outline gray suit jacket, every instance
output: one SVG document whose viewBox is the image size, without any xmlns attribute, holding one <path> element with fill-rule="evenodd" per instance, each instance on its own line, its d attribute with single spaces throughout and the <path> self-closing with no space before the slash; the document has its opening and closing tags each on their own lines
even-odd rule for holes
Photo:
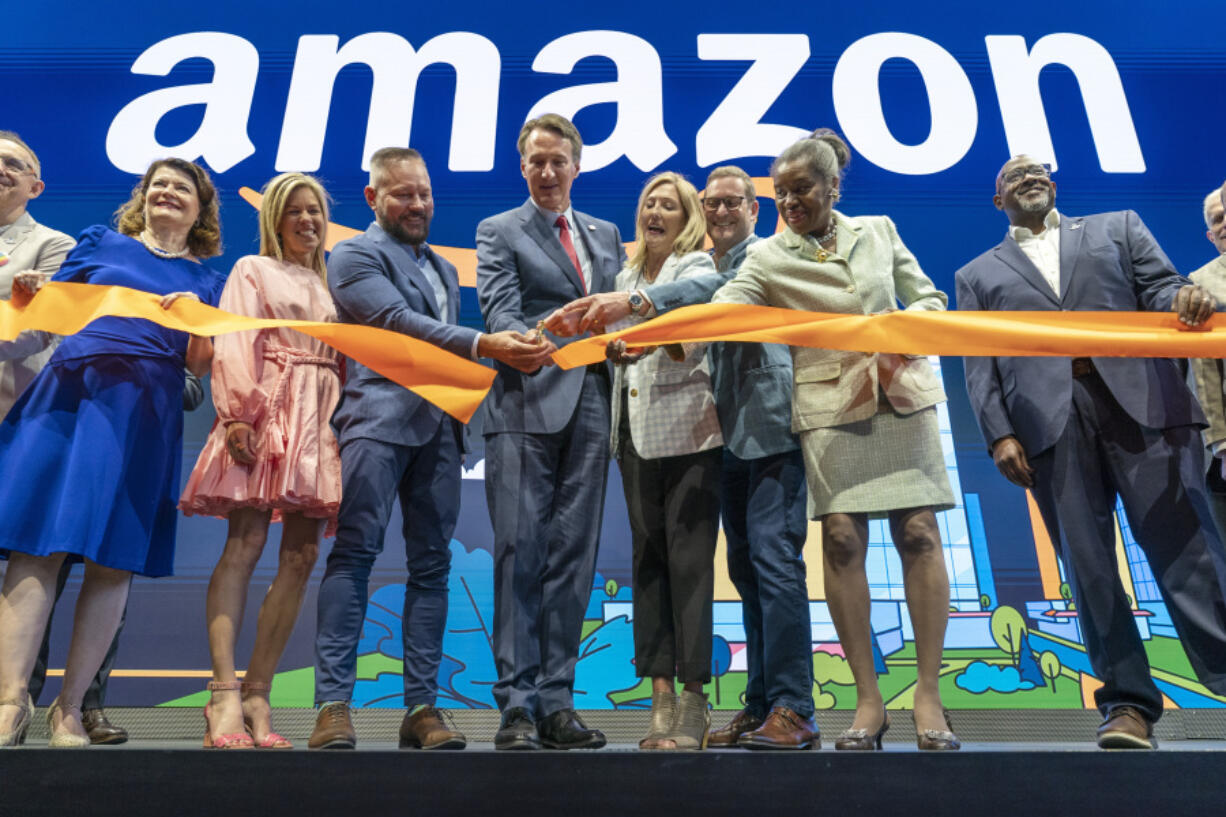
<svg viewBox="0 0 1226 817">
<path fill-rule="evenodd" d="M 37 223 L 28 212 L 23 214 L 0 236 L 0 253 L 8 256 L 8 262 L 0 267 L 0 299 L 10 299 L 14 274 L 28 271 L 48 273 L 55 273 L 75 242 L 70 236 Z M 56 338 L 44 333 L 28 332 L 9 343 L 0 342 L 0 419 L 6 414 L 21 393 L 47 361 L 55 349 Z"/>
<path fill-rule="evenodd" d="M 457 325 L 460 296 L 456 268 L 427 246 L 426 250 L 447 287 L 447 314 L 440 314 L 434 291 L 417 262 L 412 249 L 389 236 L 375 223 L 363 234 L 337 244 L 328 260 L 328 284 L 337 309 L 338 322 L 376 326 L 432 343 L 463 358 L 471 359 L 477 330 Z M 342 398 L 333 418 L 339 442 L 358 437 L 414 447 L 429 442 L 444 419 L 454 423 L 444 412 L 408 390 L 350 359 Z"/>
<path fill-rule="evenodd" d="M 1121 211 L 1083 217 L 1062 216 L 1060 226 L 1060 295 L 1056 293 L 1011 236 L 956 272 L 958 308 L 966 310 L 1111 311 L 1169 311 L 1176 292 L 1190 281 L 1179 275 L 1135 211 Z M 1071 413 L 1072 373 L 1068 358 L 1048 357 L 967 357 L 965 363 L 967 389 L 988 447 L 1004 436 L 1015 435 L 1031 458 L 1050 448 L 1060 437 Z M 1204 423 L 1204 417 L 1185 382 L 1181 366 L 1171 359 L 1093 358 L 1096 369 L 1124 411 L 1139 424 L 1154 429 Z"/>
<path fill-rule="evenodd" d="M 798 443 L 791 431 L 791 415 L 793 378 L 791 354 L 788 347 L 779 344 L 739 343 L 714 343 L 709 350 L 712 385 L 725 446 L 740 459 L 750 460 L 798 449 Z M 755 235 L 751 235 L 721 259 L 719 271 L 665 283 L 656 283 L 644 289 L 659 314 L 684 306 L 709 302 L 716 291 L 735 276 L 750 247 L 760 239 Z"/>
<path fill-rule="evenodd" d="M 509 330 L 527 332 L 556 309 L 585 294 L 579 277 L 550 224 L 530 199 L 520 207 L 483 220 L 477 228 L 477 294 L 486 326 L 490 332 Z M 573 415 L 582 389 L 585 369 L 563 370 L 557 366 L 545 367 L 530 376 L 502 363 L 495 363 L 499 373 L 486 400 L 483 433 L 513 432 L 554 433 L 563 429 Z M 626 257 L 617 226 L 574 210 L 577 240 L 584 241 L 591 263 L 590 293 L 610 291 Z M 555 340 L 560 346 L 569 341 Z"/>
<path fill-rule="evenodd" d="M 820 262 L 816 240 L 787 230 L 752 246 L 736 277 L 718 291 L 711 301 L 757 304 L 803 310 L 852 314 L 873 314 L 896 308 L 899 302 L 911 310 L 943 310 L 947 300 L 920 268 L 915 258 L 902 242 L 891 219 L 880 216 L 847 217 L 835 211 L 838 253 Z M 942 384 L 925 357 L 793 347 L 794 379 L 792 429 L 796 432 L 841 425 L 870 418 L 877 410 L 880 390 L 898 412 L 908 414 L 946 400 Z"/>
</svg>

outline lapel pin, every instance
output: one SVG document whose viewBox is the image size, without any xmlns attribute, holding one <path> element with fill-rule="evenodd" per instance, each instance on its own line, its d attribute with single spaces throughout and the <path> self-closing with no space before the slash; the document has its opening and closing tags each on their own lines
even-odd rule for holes
<svg viewBox="0 0 1226 817">
<path fill-rule="evenodd" d="M 595 225 L 590 224 L 586 226 L 589 231 L 595 231 Z"/>
<path fill-rule="evenodd" d="M 9 259 L 8 255 L 1 251 L 0 252 L 0 266 L 3 266 L 9 263 Z"/>
</svg>

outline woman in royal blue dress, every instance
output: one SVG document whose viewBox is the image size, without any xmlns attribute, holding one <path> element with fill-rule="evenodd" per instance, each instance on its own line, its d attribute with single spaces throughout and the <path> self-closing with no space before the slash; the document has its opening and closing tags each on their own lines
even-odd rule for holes
<svg viewBox="0 0 1226 817">
<path fill-rule="evenodd" d="M 62 341 L 51 360 L 0 424 L 0 553 L 10 560 L 0 595 L 0 746 L 22 743 L 33 712 L 26 686 L 54 599 L 56 576 L 64 559 L 84 560 L 85 568 L 61 692 L 47 712 L 52 746 L 81 747 L 90 745 L 81 723 L 80 703 L 116 632 L 132 575 L 163 576 L 172 573 L 181 463 L 184 368 L 200 376 L 209 371 L 212 341 L 136 319 L 104 317 Z M 163 295 L 163 308 L 182 296 L 215 305 L 225 279 L 200 262 L 221 252 L 216 191 L 202 167 L 180 159 L 165 159 L 154 162 L 117 215 L 117 232 L 102 226 L 87 228 L 52 280 L 129 287 Z"/>
</svg>

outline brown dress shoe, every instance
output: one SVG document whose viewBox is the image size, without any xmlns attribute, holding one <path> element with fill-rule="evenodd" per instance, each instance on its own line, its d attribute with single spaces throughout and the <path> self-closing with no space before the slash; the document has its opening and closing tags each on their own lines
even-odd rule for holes
<svg viewBox="0 0 1226 817">
<path fill-rule="evenodd" d="M 1097 730 L 1097 742 L 1099 747 L 1106 749 L 1156 749 L 1156 741 L 1152 736 L 1152 722 L 1141 712 L 1132 706 L 1119 706 L 1110 710 L 1107 717 Z"/>
<path fill-rule="evenodd" d="M 350 715 L 350 705 L 346 702 L 335 702 L 327 705 L 320 709 L 314 729 L 308 741 L 308 749 L 354 749 L 356 745 L 356 735 Z"/>
<path fill-rule="evenodd" d="M 742 709 L 728 724 L 721 728 L 710 732 L 708 738 L 707 748 L 736 748 L 738 739 L 744 734 L 755 730 L 762 726 L 764 721 L 761 717 L 752 714 L 746 709 Z"/>
<path fill-rule="evenodd" d="M 755 730 L 742 735 L 738 741 L 739 746 L 750 749 L 780 750 L 803 749 L 820 749 L 820 732 L 813 718 L 804 718 L 785 706 L 775 706 L 771 711 L 762 726 Z"/>
<path fill-rule="evenodd" d="M 448 750 L 464 749 L 466 745 L 466 738 L 462 733 L 448 727 L 440 710 L 432 706 L 425 706 L 411 714 L 406 714 L 399 731 L 399 748 L 408 748 Z"/>
<path fill-rule="evenodd" d="M 114 745 L 121 744 L 127 741 L 129 737 L 127 730 L 114 724 L 110 723 L 102 709 L 85 709 L 82 713 L 82 724 L 92 745 Z"/>
</svg>

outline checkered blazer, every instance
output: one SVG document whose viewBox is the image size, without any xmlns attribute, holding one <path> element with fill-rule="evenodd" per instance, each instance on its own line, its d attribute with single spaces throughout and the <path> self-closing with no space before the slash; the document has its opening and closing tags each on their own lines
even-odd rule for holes
<svg viewBox="0 0 1226 817">
<path fill-rule="evenodd" d="M 628 408 L 631 438 L 636 452 L 643 460 L 694 453 L 723 445 L 705 349 L 696 351 L 681 362 L 675 362 L 657 346 L 654 351 L 636 363 L 616 366 L 613 394 L 611 447 L 615 456 L 619 450 L 619 425 L 623 400 Z M 653 283 L 661 284 L 692 276 L 709 274 L 717 271 L 711 259 L 705 252 L 695 251 L 682 256 L 670 254 Z M 616 277 L 615 290 L 631 291 L 648 285 L 639 270 L 624 268 Z M 612 326 L 610 330 L 622 329 L 643 322 L 642 318 L 632 316 Z"/>
</svg>

